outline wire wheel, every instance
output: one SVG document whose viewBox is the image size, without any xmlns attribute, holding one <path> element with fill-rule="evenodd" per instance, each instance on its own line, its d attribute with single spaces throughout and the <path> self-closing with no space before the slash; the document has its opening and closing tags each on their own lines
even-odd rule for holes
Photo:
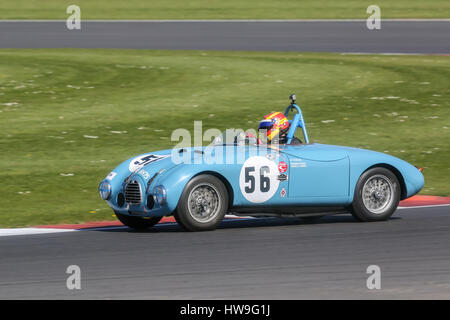
<svg viewBox="0 0 450 320">
<path fill-rule="evenodd" d="M 367 210 L 374 214 L 380 214 L 384 212 L 392 203 L 394 199 L 393 195 L 394 191 L 394 188 L 389 178 L 383 175 L 378 174 L 371 177 L 366 181 L 363 187 L 362 193 L 362 197 L 363 203 Z"/>
<path fill-rule="evenodd" d="M 199 185 L 192 189 L 188 197 L 188 211 L 191 217 L 196 221 L 201 223 L 205 223 L 209 222 L 214 219 L 219 212 L 221 205 L 220 201 L 219 192 L 216 187 L 208 183 L 204 183 Z"/>
</svg>

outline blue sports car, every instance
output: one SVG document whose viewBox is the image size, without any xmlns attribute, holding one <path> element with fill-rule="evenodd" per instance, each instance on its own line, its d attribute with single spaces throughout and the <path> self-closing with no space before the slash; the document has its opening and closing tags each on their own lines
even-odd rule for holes
<svg viewBox="0 0 450 320">
<path fill-rule="evenodd" d="M 232 134 L 226 132 L 221 136 L 216 137 L 210 146 L 172 149 L 152 152 L 133 157 L 116 167 L 99 185 L 100 196 L 113 209 L 120 222 L 134 229 L 146 229 L 158 223 L 163 216 L 173 215 L 178 223 L 188 231 L 214 230 L 228 213 L 240 215 L 298 217 L 312 219 L 329 214 L 350 213 L 359 221 L 378 221 L 387 219 L 396 211 L 399 201 L 417 194 L 425 184 L 422 170 L 398 158 L 382 153 L 355 148 L 314 143 L 310 143 L 300 107 L 295 102 L 295 96 L 291 95 L 292 102 L 281 117 L 286 117 L 293 111 L 293 119 L 288 121 L 284 143 L 270 144 L 262 143 L 252 135 L 239 132 Z M 265 118 L 265 125 L 271 121 L 278 122 L 278 116 Z M 295 137 L 296 131 L 303 136 L 303 142 Z"/>
</svg>

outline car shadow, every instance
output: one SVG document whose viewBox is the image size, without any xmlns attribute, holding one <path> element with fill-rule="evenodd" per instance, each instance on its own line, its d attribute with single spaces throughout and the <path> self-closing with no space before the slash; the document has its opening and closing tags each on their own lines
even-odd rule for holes
<svg viewBox="0 0 450 320">
<path fill-rule="evenodd" d="M 284 218 L 274 217 L 252 218 L 243 218 L 225 219 L 216 230 L 227 229 L 239 229 L 248 228 L 273 227 L 296 226 L 307 225 L 311 227 L 326 224 L 353 223 L 360 223 L 350 215 L 332 215 L 328 216 L 325 216 L 317 220 L 311 221 L 300 218 Z M 137 233 L 188 232 L 181 227 L 181 226 L 174 222 L 168 223 L 161 223 L 147 230 L 141 231 L 124 226 L 110 227 L 99 227 L 82 229 L 82 231 L 118 232 L 121 233 Z M 401 219 L 400 217 L 392 217 L 388 220 L 396 220 Z"/>
</svg>

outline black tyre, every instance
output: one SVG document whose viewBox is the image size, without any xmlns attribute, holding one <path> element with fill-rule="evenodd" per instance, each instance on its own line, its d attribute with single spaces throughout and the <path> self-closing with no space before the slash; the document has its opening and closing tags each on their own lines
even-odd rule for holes
<svg viewBox="0 0 450 320">
<path fill-rule="evenodd" d="M 195 177 L 185 186 L 174 214 L 176 221 L 184 228 L 189 231 L 202 231 L 213 230 L 221 223 L 228 208 L 228 192 L 221 180 L 211 175 L 200 175 Z"/>
<path fill-rule="evenodd" d="M 145 230 L 152 227 L 158 223 L 162 218 L 163 217 L 151 217 L 147 218 L 124 215 L 116 212 L 115 213 L 119 221 L 123 223 L 125 225 L 136 230 L 141 230 L 139 231 Z"/>
<path fill-rule="evenodd" d="M 395 174 L 386 168 L 376 167 L 365 172 L 359 179 L 356 185 L 353 202 L 351 206 L 352 215 L 359 221 L 380 221 L 388 219 L 395 211 L 399 202 L 401 192 L 399 182 Z"/>
</svg>

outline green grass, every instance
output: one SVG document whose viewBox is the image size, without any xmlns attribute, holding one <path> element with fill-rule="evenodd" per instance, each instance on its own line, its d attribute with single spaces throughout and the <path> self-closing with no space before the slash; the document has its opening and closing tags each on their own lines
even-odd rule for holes
<svg viewBox="0 0 450 320">
<path fill-rule="evenodd" d="M 450 195 L 448 179 L 450 172 L 450 105 L 448 80 L 450 76 L 450 56 L 402 56 L 276 53 L 122 50 L 73 50 L 65 49 L 13 50 L 0 50 L 0 219 L 0 227 L 113 219 L 112 212 L 98 196 L 97 184 L 119 163 L 134 155 L 173 146 L 170 137 L 172 130 L 182 127 L 192 130 L 194 120 L 203 120 L 204 128 L 255 128 L 262 116 L 273 110 L 285 110 L 290 92 L 295 92 L 302 107 L 309 131 L 310 139 L 317 142 L 366 148 L 388 153 L 425 168 L 426 184 L 421 194 Z"/>
<path fill-rule="evenodd" d="M 245 1 L 239 0 L 134 0 L 77 0 L 0 0 L 0 19 L 67 19 L 66 9 L 68 5 L 77 4 L 82 8 L 82 19 L 334 19 L 349 18 L 364 19 L 368 17 L 366 10 L 369 5 L 375 4 L 381 7 L 382 18 L 450 18 L 450 2 L 446 0 L 432 0 L 428 1 L 418 0 L 381 0 L 368 2 L 359 0 L 277 0 L 249 0 Z"/>
</svg>

